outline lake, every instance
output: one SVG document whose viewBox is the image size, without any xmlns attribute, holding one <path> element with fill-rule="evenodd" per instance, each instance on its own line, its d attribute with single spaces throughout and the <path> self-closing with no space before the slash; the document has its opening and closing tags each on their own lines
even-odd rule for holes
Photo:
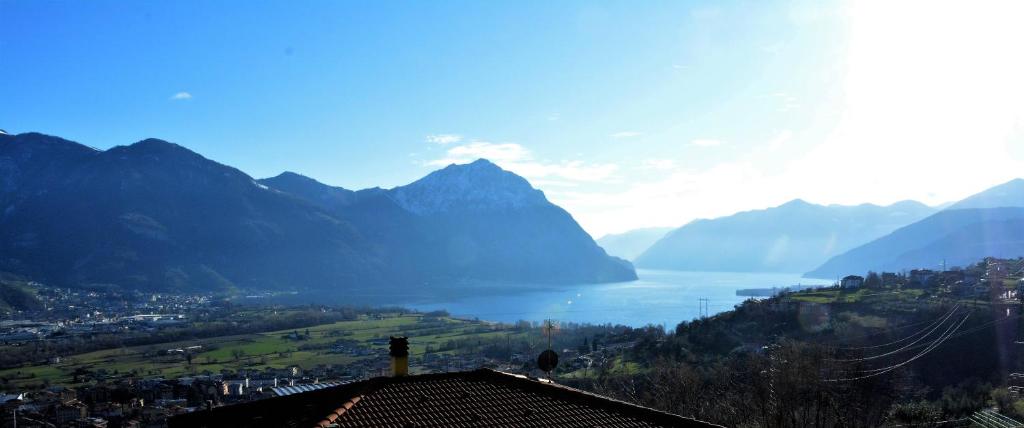
<svg viewBox="0 0 1024 428">
<path fill-rule="evenodd" d="M 518 320 L 539 321 L 549 319 L 564 322 L 603 324 L 607 323 L 620 324 L 638 327 L 650 324 L 661 325 L 672 330 L 680 321 L 698 318 L 701 314 L 700 299 L 707 299 L 707 311 L 710 315 L 729 310 L 749 297 L 736 296 L 736 289 L 778 287 L 801 284 L 821 285 L 832 284 L 831 280 L 801 278 L 801 274 L 769 273 L 745 273 L 638 270 L 639 281 L 617 283 L 553 286 L 545 290 L 471 297 L 458 297 L 427 302 L 407 302 L 405 306 L 424 311 L 443 309 L 456 316 L 473 317 L 491 321 L 514 322 Z"/>
</svg>

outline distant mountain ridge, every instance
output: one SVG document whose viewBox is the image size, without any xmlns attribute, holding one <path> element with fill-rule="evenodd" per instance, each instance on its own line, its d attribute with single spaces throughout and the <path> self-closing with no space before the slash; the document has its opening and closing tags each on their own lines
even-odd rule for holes
<svg viewBox="0 0 1024 428">
<path fill-rule="evenodd" d="M 385 248 L 389 260 L 402 260 L 407 271 L 395 272 L 410 280 L 423 271 L 452 280 L 462 277 L 495 280 L 512 277 L 527 281 L 571 281 L 602 282 L 635 279 L 635 273 L 628 262 L 607 255 L 565 211 L 547 201 L 543 193 L 535 189 L 524 179 L 484 159 L 465 165 L 450 165 L 410 184 L 388 190 L 372 189 L 354 192 L 348 200 L 321 205 L 324 209 L 350 222 Z M 345 190 L 307 179 L 302 187 L 278 188 L 311 201 L 326 193 L 336 193 Z M 281 181 L 276 177 L 260 181 L 272 188 Z"/>
<path fill-rule="evenodd" d="M 610 254 L 619 257 L 629 260 L 633 260 L 674 228 L 668 227 L 654 227 L 637 229 L 617 234 L 609 234 L 597 239 L 597 243 Z"/>
<path fill-rule="evenodd" d="M 948 266 L 961 266 L 974 263 L 985 257 L 1015 257 L 1024 256 L 1024 179 L 1015 179 L 966 198 L 929 217 L 896 230 L 878 239 L 835 256 L 805 275 L 812 277 L 831 277 L 853 273 L 862 273 L 869 270 L 884 271 L 896 271 L 915 268 L 937 268 L 944 263 Z"/>
<path fill-rule="evenodd" d="M 959 201 L 947 207 L 946 210 L 967 209 L 975 209 L 1013 207 L 1024 207 L 1024 179 L 1017 178 L 990 188 Z"/>
<path fill-rule="evenodd" d="M 23 134 L 16 136 L 0 136 L 0 164 L 5 190 L 0 196 L 3 215 L 0 220 L 0 269 L 57 284 L 123 287 L 148 290 L 168 289 L 227 290 L 239 287 L 266 288 L 293 283 L 341 284 L 359 280 L 377 284 L 383 281 L 381 263 L 351 225 L 328 216 L 290 196 L 268 190 L 241 171 L 213 162 L 180 146 L 154 139 L 100 151 L 41 134 Z"/>
<path fill-rule="evenodd" d="M 668 233 L 634 260 L 639 268 L 707 271 L 768 272 L 804 272 L 833 256 L 931 214 L 935 209 L 914 201 L 903 201 L 885 207 L 869 204 L 850 206 L 812 204 L 798 199 L 773 208 L 743 212 L 720 218 L 694 221 Z"/>
<path fill-rule="evenodd" d="M 320 206 L 330 207 L 339 206 L 347 206 L 354 202 L 357 196 L 355 191 L 333 186 L 320 186 L 316 180 L 287 170 L 277 176 L 258 180 L 262 184 L 303 198 Z"/>
<path fill-rule="evenodd" d="M 236 169 L 212 161 L 178 145 L 154 139 L 101 151 L 55 137 L 33 133 L 0 136 L 0 270 L 63 285 L 112 286 L 147 290 L 318 289 L 340 290 L 355 286 L 417 287 L 438 282 L 576 281 L 580 283 L 636 279 L 630 263 L 607 256 L 565 211 L 551 204 L 525 180 L 486 161 L 450 166 L 410 185 L 390 190 L 374 189 L 355 191 L 329 186 L 292 172 L 259 181 Z M 444 260 L 449 251 L 461 252 L 462 259 Z M 546 243 L 548 248 L 528 245 L 531 239 Z M 503 215 L 490 216 L 490 207 Z"/>
</svg>

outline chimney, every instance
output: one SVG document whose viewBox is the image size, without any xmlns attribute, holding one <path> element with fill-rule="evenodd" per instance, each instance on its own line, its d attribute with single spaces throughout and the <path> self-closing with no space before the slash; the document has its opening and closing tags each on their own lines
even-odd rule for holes
<svg viewBox="0 0 1024 428">
<path fill-rule="evenodd" d="M 399 377 L 408 375 L 408 341 L 407 337 L 401 336 L 400 337 L 390 336 L 390 351 L 391 371 L 393 377 Z"/>
</svg>

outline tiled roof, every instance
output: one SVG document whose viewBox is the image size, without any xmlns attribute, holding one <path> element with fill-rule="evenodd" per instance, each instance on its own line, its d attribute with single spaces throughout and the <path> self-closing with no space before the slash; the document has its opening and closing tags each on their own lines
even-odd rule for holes
<svg viewBox="0 0 1024 428">
<path fill-rule="evenodd" d="M 207 410 L 170 418 L 170 427 L 253 427 L 286 426 L 306 428 L 334 426 L 341 427 L 576 427 L 710 427 L 714 425 L 603 397 L 553 383 L 484 369 L 476 371 L 374 379 L 315 391 Z"/>
</svg>

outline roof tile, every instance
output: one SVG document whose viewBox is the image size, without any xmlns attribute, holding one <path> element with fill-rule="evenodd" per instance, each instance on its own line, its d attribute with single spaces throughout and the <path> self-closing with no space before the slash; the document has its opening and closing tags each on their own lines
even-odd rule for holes
<svg viewBox="0 0 1024 428">
<path fill-rule="evenodd" d="M 169 422 L 170 428 L 227 426 L 250 427 L 276 426 L 361 428 L 366 427 L 450 427 L 481 428 L 515 426 L 520 427 L 600 427 L 604 428 L 675 427 L 710 427 L 714 425 L 615 400 L 545 381 L 540 381 L 485 369 L 476 371 L 374 379 L 330 388 L 197 412 L 174 417 Z"/>
</svg>

